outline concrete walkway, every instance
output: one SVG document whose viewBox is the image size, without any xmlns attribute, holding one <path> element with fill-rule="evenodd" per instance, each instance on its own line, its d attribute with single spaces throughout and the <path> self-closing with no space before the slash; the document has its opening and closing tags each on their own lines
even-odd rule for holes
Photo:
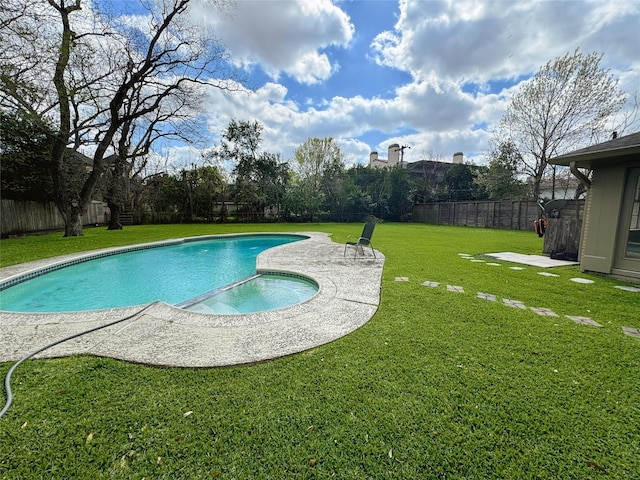
<svg viewBox="0 0 640 480">
<path fill-rule="evenodd" d="M 311 299 L 301 304 L 273 311 L 239 315 L 216 315 L 191 312 L 162 303 L 145 306 L 98 311 L 55 314 L 25 314 L 0 311 L 0 361 L 14 361 L 48 344 L 71 335 L 130 316 L 132 318 L 97 331 L 65 342 L 43 352 L 34 358 L 58 357 L 79 354 L 97 355 L 141 363 L 166 366 L 207 367 L 253 363 L 299 352 L 333 341 L 355 330 L 370 320 L 378 308 L 384 257 L 379 251 L 375 260 L 369 250 L 354 260 L 352 248 L 343 257 L 344 245 L 333 243 L 325 233 L 302 232 L 308 239 L 276 247 L 261 253 L 256 261 L 258 271 L 295 273 L 313 278 L 319 285 L 319 292 Z M 73 256 L 59 258 L 0 269 L 0 281 Z"/>
</svg>

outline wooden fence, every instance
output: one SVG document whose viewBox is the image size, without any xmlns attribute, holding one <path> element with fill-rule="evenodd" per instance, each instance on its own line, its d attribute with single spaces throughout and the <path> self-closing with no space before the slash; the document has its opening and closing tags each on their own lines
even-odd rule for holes
<svg viewBox="0 0 640 480">
<path fill-rule="evenodd" d="M 529 230 L 534 231 L 533 222 L 540 217 L 541 209 L 534 201 L 484 201 L 482 202 L 454 202 L 421 204 L 413 206 L 413 221 L 417 222 L 444 225 L 454 225 L 501 229 Z M 0 232 L 3 236 L 22 233 L 61 229 L 64 227 L 64 221 L 53 203 L 27 202 L 1 199 Z M 104 224 L 108 222 L 109 211 L 104 203 L 93 201 L 84 216 L 84 225 Z M 575 224 L 580 226 L 584 207 L 584 200 L 568 200 L 558 213 L 559 218 L 571 218 L 576 220 Z"/>
<path fill-rule="evenodd" d="M 0 233 L 3 237 L 8 235 L 42 231 L 64 229 L 64 221 L 54 203 L 45 203 L 21 201 L 2 199 L 0 205 Z M 83 225 L 105 224 L 108 220 L 109 210 L 103 202 L 93 201 L 89 206 L 83 218 Z"/>
<path fill-rule="evenodd" d="M 467 202 L 454 202 L 419 204 L 413 207 L 413 221 L 417 222 L 442 225 L 470 226 L 497 229 L 534 230 L 533 222 L 541 217 L 542 209 L 533 201 L 471 201 Z M 574 218 L 578 221 L 582 219 L 584 200 L 568 200 L 557 212 L 558 218 Z M 547 218 L 555 215 L 548 214 Z"/>
</svg>

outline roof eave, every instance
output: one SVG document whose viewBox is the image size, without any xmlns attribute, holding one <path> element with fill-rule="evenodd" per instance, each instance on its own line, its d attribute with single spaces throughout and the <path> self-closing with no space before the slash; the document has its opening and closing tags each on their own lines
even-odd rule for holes
<svg viewBox="0 0 640 480">
<path fill-rule="evenodd" d="M 549 163 L 554 165 L 569 166 L 573 161 L 578 168 L 591 168 L 597 164 L 605 164 L 610 165 L 626 161 L 628 156 L 636 155 L 640 155 L 640 145 L 633 145 L 628 147 L 620 147 L 607 150 L 595 151 L 583 153 L 576 152 L 563 155 L 550 159 Z"/>
</svg>

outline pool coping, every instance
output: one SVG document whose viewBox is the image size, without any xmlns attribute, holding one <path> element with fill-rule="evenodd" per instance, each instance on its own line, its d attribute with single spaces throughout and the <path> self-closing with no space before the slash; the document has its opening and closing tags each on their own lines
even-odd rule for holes
<svg viewBox="0 0 640 480">
<path fill-rule="evenodd" d="M 369 250 L 354 258 L 352 248 L 344 256 L 344 244 L 333 242 L 328 234 L 316 232 L 289 232 L 281 234 L 307 236 L 303 240 L 271 248 L 261 253 L 257 259 L 257 271 L 301 275 L 313 279 L 319 286 L 318 294 L 303 303 L 277 310 L 239 315 L 219 315 L 189 311 L 159 302 L 150 305 L 85 312 L 38 314 L 0 311 L 0 329 L 4 332 L 0 341 L 0 361 L 18 360 L 25 355 L 59 339 L 130 316 L 127 320 L 59 344 L 39 354 L 35 358 L 47 358 L 83 354 L 109 357 L 133 362 L 162 366 L 201 367 L 226 366 L 259 362 L 307 350 L 335 340 L 366 324 L 376 312 L 380 301 L 380 289 L 385 256 L 377 250 L 375 259 Z M 88 255 L 105 254 L 119 249 L 110 248 L 42 260 L 0 269 L 0 281 L 61 262 L 75 261 Z M 186 239 L 176 239 L 141 245 L 158 246 Z M 224 237 L 228 234 L 188 238 Z"/>
</svg>

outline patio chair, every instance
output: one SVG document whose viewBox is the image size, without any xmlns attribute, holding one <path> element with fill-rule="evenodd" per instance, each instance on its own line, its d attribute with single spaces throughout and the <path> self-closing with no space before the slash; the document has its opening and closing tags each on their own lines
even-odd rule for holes
<svg viewBox="0 0 640 480">
<path fill-rule="evenodd" d="M 363 247 L 367 246 L 371 248 L 374 258 L 376 258 L 376 254 L 371 242 L 371 238 L 373 234 L 376 223 L 372 222 L 367 222 L 364 226 L 361 236 L 359 237 L 357 241 L 348 241 L 345 243 L 345 247 L 343 256 L 346 256 L 347 247 L 351 246 L 354 247 L 354 260 L 356 257 L 359 250 L 364 257 L 364 252 Z M 352 236 L 348 236 L 348 238 Z"/>
</svg>

